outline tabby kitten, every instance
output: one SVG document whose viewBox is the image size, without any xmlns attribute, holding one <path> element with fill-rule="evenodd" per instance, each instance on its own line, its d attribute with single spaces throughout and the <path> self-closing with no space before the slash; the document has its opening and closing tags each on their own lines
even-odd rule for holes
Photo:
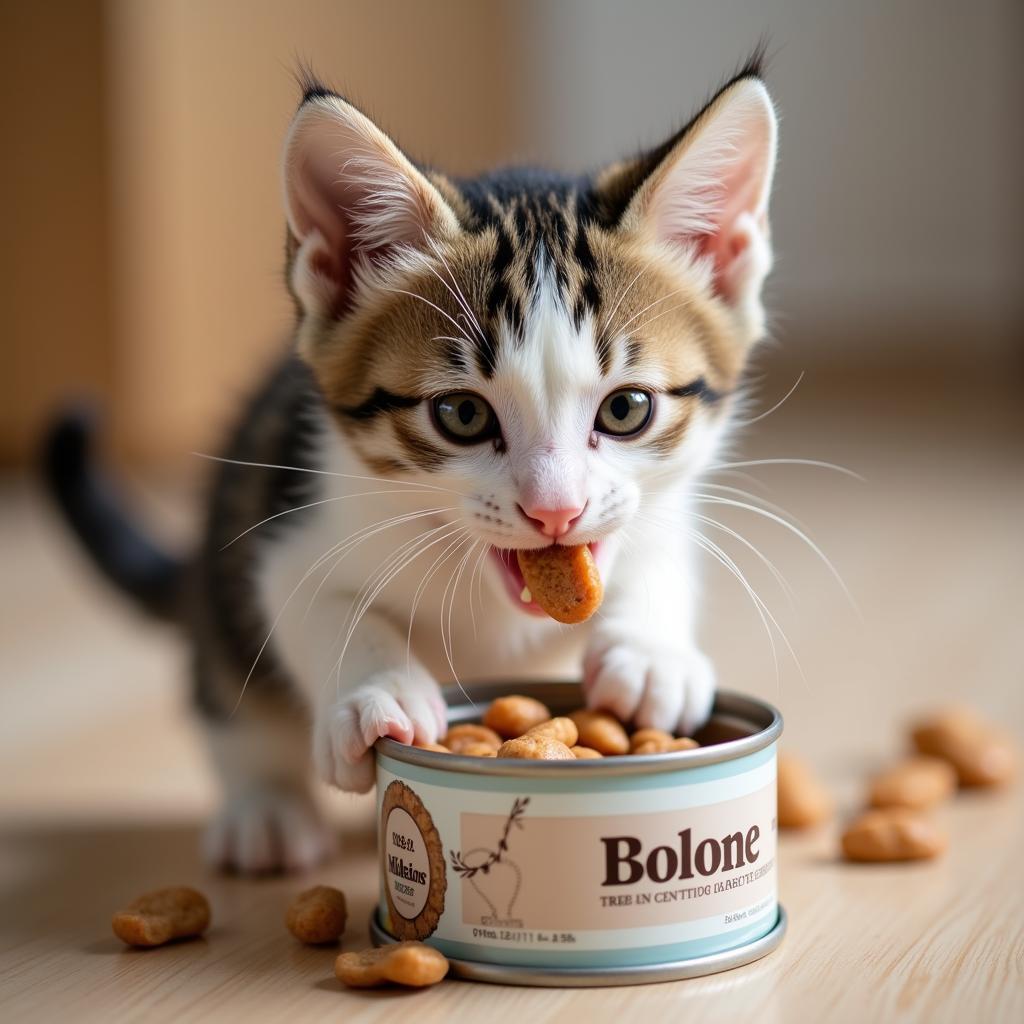
<svg viewBox="0 0 1024 1024">
<path fill-rule="evenodd" d="M 210 860 L 246 871 L 308 867 L 326 855 L 330 844 L 309 789 L 310 736 L 316 776 L 344 790 L 364 792 L 374 784 L 370 747 L 378 737 L 430 743 L 446 730 L 440 684 L 456 679 L 580 677 L 586 702 L 643 725 L 691 733 L 710 713 L 714 687 L 713 667 L 694 644 L 695 586 L 685 528 L 688 490 L 721 442 L 747 353 L 765 329 L 760 290 L 771 265 L 767 205 L 776 149 L 776 117 L 755 61 L 726 84 L 689 124 L 656 149 L 585 178 L 519 169 L 462 181 L 416 166 L 383 131 L 343 98 L 314 83 L 308 88 L 288 133 L 283 170 L 287 222 L 287 278 L 297 311 L 294 348 L 251 403 L 217 470 L 203 546 L 193 562 L 177 564 L 136 534 L 87 463 L 82 427 L 66 422 L 51 449 L 51 476 L 68 515 L 106 573 L 156 611 L 187 621 L 194 640 L 196 693 L 227 800 L 207 839 Z M 513 552 L 556 543 L 590 545 L 607 591 L 603 607 L 585 626 L 565 627 L 546 617 L 525 589 Z"/>
</svg>

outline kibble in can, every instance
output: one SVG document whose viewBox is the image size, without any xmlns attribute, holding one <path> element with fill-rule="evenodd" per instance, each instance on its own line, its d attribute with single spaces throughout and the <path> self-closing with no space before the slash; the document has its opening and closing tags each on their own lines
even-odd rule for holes
<svg viewBox="0 0 1024 1024">
<path fill-rule="evenodd" d="M 753 698 L 720 692 L 710 723 L 697 735 L 701 747 L 676 753 L 569 762 L 474 758 L 417 749 L 384 738 L 376 746 L 381 894 L 370 930 L 378 943 L 418 938 L 448 955 L 455 975 L 500 983 L 562 986 L 617 985 L 697 976 L 749 963 L 774 949 L 785 931 L 785 916 L 777 901 L 776 750 L 783 720 L 774 708 Z M 580 689 L 575 683 L 484 684 L 448 695 L 452 723 L 476 718 L 493 698 L 522 691 L 546 703 L 557 715 L 580 705 Z"/>
</svg>

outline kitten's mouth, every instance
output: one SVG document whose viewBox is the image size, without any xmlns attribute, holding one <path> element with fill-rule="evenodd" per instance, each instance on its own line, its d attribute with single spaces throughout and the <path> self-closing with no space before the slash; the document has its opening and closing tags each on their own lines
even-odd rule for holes
<svg viewBox="0 0 1024 1024">
<path fill-rule="evenodd" d="M 548 614 L 533 598 L 526 584 L 516 556 L 516 550 L 493 547 L 489 550 L 491 557 L 497 564 L 500 576 L 513 603 L 526 613 L 537 617 L 550 618 Z M 600 540 L 586 544 L 593 557 L 599 563 Z"/>
</svg>

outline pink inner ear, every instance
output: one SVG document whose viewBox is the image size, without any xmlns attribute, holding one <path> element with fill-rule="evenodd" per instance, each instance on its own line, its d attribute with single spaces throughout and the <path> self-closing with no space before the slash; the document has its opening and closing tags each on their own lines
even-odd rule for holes
<svg viewBox="0 0 1024 1024">
<path fill-rule="evenodd" d="M 765 226 L 766 212 L 758 209 L 763 171 L 761 153 L 752 150 L 742 159 L 733 164 L 715 195 L 705 192 L 709 205 L 718 207 L 715 214 L 716 231 L 700 235 L 696 241 L 698 251 L 713 258 L 715 290 L 732 299 L 725 284 L 730 266 L 749 248 L 750 238 L 748 232 L 736 229 L 743 213 L 753 214 L 761 227 Z"/>
<path fill-rule="evenodd" d="M 344 290 L 347 282 L 347 261 L 343 254 L 336 252 L 332 254 L 324 249 L 319 249 L 310 256 L 310 269 L 320 277 L 330 282 L 340 292 Z"/>
<path fill-rule="evenodd" d="M 309 241 L 310 247 L 306 256 L 308 270 L 324 284 L 325 299 L 329 294 L 330 312 L 335 316 L 342 316 L 351 305 L 352 267 L 351 260 L 351 231 L 337 186 L 332 188 L 332 179 L 337 179 L 337 173 L 323 148 L 314 140 L 308 138 L 290 170 L 287 182 L 289 211 L 293 230 L 301 244 Z"/>
<path fill-rule="evenodd" d="M 406 166 L 392 144 L 374 126 L 355 122 L 362 116 L 348 109 L 331 110 L 312 108 L 302 113 L 293 131 L 286 160 L 286 197 L 291 227 L 300 244 L 300 270 L 316 277 L 315 289 L 321 309 L 340 317 L 354 304 L 358 264 L 380 260 L 397 243 L 411 242 L 424 232 L 425 211 L 417 204 L 416 184 L 411 177 L 416 171 Z"/>
<path fill-rule="evenodd" d="M 668 161 L 652 192 L 645 196 L 643 213 L 658 239 L 708 258 L 715 292 L 734 304 L 754 302 L 771 261 L 768 239 L 767 207 L 775 152 L 775 119 L 769 98 L 760 82 L 740 82 L 717 100 L 712 111 Z"/>
</svg>

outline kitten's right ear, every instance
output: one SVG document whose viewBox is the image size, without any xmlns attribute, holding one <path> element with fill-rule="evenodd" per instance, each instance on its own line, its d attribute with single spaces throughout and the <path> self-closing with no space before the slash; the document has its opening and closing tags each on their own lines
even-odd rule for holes
<svg viewBox="0 0 1024 1024">
<path fill-rule="evenodd" d="M 389 137 L 362 113 L 339 97 L 320 90 L 309 94 L 296 114 L 288 134 L 284 154 L 283 182 L 289 230 L 290 284 L 305 314 L 338 318 L 351 309 L 357 291 L 373 268 L 400 255 L 402 250 L 423 248 L 430 240 L 440 240 L 458 231 L 458 219 L 432 183 L 420 172 Z"/>
<path fill-rule="evenodd" d="M 777 119 L 772 102 L 760 77 L 758 55 L 713 98 L 689 124 L 661 146 L 635 160 L 609 169 L 597 180 L 597 193 L 621 229 L 685 257 L 699 259 L 710 273 L 713 290 L 734 312 L 746 342 L 756 341 L 764 334 L 765 316 L 761 298 L 762 285 L 772 263 L 768 210 L 776 153 Z"/>
</svg>

